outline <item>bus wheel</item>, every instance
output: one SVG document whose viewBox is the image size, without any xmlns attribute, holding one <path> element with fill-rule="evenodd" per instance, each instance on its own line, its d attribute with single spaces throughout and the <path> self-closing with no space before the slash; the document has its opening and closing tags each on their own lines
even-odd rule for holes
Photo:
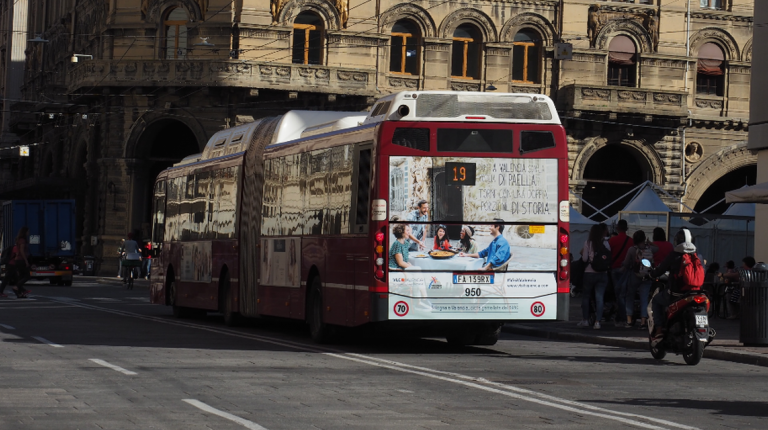
<svg viewBox="0 0 768 430">
<path fill-rule="evenodd" d="M 311 289 L 311 312 L 309 316 L 309 322 L 311 338 L 317 343 L 326 343 L 330 341 L 332 336 L 331 329 L 323 320 L 323 307 L 321 291 L 321 285 L 319 277 L 315 277 L 312 282 Z"/>
<path fill-rule="evenodd" d="M 496 344 L 499 338 L 499 337 L 503 323 L 492 323 L 478 331 L 473 345 L 487 346 L 491 346 Z"/>
<path fill-rule="evenodd" d="M 177 305 L 177 292 L 176 285 L 175 281 L 172 281 L 169 286 L 170 305 L 172 306 L 173 313 L 174 317 L 179 318 L 185 318 L 189 316 L 188 309 Z"/>
<path fill-rule="evenodd" d="M 476 337 L 476 333 L 472 331 L 468 330 L 459 330 L 446 336 L 446 340 L 449 345 L 456 346 L 461 346 L 461 347 L 469 345 L 474 344 Z"/>
<path fill-rule="evenodd" d="M 240 314 L 234 311 L 232 303 L 234 298 L 232 295 L 232 290 L 230 284 L 229 272 L 226 272 L 221 281 L 221 295 L 222 299 L 220 302 L 220 312 L 224 315 L 224 324 L 230 327 L 236 326 L 239 324 Z"/>
</svg>

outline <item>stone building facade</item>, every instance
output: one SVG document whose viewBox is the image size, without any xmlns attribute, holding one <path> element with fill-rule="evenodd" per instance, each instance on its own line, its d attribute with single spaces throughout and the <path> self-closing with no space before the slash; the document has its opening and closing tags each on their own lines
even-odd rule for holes
<svg viewBox="0 0 768 430">
<path fill-rule="evenodd" d="M 37 143 L 28 159 L 0 158 L 1 167 L 10 173 L 0 185 L 0 198 L 37 197 L 70 197 L 77 198 L 81 254 L 97 255 L 105 271 L 115 266 L 117 244 L 127 231 L 138 229 L 147 237 L 153 177 L 164 168 L 201 149 L 213 132 L 237 123 L 294 109 L 365 111 L 381 95 L 404 90 L 440 90 L 542 93 L 554 98 L 568 131 L 572 202 L 581 207 L 581 197 L 600 206 L 648 178 L 693 209 L 717 180 L 742 168 L 754 168 L 757 158 L 746 149 L 753 17 L 753 0 L 530 0 L 488 1 L 292 0 L 28 0 L 27 32 L 41 35 L 46 42 L 26 42 L 21 102 L 13 103 L 7 128 L 23 142 Z M 558 42 L 572 43 L 574 56 L 567 60 L 554 59 Z M 8 22 L 9 0 L 3 0 L 3 22 Z"/>
</svg>

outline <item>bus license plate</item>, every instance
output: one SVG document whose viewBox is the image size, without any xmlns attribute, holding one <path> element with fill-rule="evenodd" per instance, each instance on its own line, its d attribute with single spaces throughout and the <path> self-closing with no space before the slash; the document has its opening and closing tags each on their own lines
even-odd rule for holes
<svg viewBox="0 0 768 430">
<path fill-rule="evenodd" d="M 708 316 L 706 315 L 696 315 L 696 325 L 699 326 L 707 326 L 708 324 Z"/>
<path fill-rule="evenodd" d="M 494 274 L 482 274 L 478 275 L 470 274 L 453 274 L 453 284 L 494 284 Z"/>
</svg>

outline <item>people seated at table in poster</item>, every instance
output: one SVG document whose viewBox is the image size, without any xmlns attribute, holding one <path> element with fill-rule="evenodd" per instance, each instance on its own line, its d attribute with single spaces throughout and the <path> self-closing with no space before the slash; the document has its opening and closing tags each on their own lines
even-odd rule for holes
<svg viewBox="0 0 768 430">
<path fill-rule="evenodd" d="M 478 253 L 467 254 L 463 252 L 458 255 L 476 258 L 486 258 L 486 264 L 482 270 L 492 270 L 506 264 L 511 257 L 510 251 L 510 247 L 506 239 L 502 235 L 504 229 L 503 220 L 499 219 L 493 219 L 497 223 L 490 225 L 490 233 L 494 238 L 491 242 L 488 247 Z"/>
<path fill-rule="evenodd" d="M 389 268 L 392 270 L 421 270 L 420 268 L 409 263 L 409 242 L 405 239 L 411 235 L 411 226 L 400 224 L 395 226 L 392 230 L 396 240 L 393 243 L 389 252 Z"/>
<path fill-rule="evenodd" d="M 474 254 L 478 252 L 477 247 L 478 249 L 477 243 L 475 239 L 473 239 L 474 233 L 474 228 L 466 225 L 462 227 L 460 234 L 460 239 L 459 243 L 461 252 L 468 254 Z"/>
<path fill-rule="evenodd" d="M 440 250 L 451 251 L 452 249 L 446 227 L 445 225 L 438 225 L 436 230 L 434 239 L 433 250 Z"/>
</svg>

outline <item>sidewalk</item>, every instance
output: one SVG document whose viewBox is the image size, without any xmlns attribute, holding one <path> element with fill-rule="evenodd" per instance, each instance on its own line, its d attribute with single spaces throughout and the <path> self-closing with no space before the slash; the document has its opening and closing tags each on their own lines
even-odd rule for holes
<svg viewBox="0 0 768 430">
<path fill-rule="evenodd" d="M 613 322 L 602 323 L 602 328 L 598 330 L 575 327 L 581 319 L 581 297 L 571 298 L 570 309 L 570 322 L 542 322 L 508 323 L 503 328 L 504 332 L 522 335 L 546 338 L 556 340 L 578 342 L 643 350 L 648 352 L 648 331 L 631 328 L 615 327 Z M 717 334 L 714 340 L 705 350 L 704 354 L 705 358 L 731 361 L 741 363 L 768 367 L 768 347 L 745 346 L 739 342 L 740 321 L 715 318 L 710 318 L 710 326 L 716 330 Z"/>
</svg>

